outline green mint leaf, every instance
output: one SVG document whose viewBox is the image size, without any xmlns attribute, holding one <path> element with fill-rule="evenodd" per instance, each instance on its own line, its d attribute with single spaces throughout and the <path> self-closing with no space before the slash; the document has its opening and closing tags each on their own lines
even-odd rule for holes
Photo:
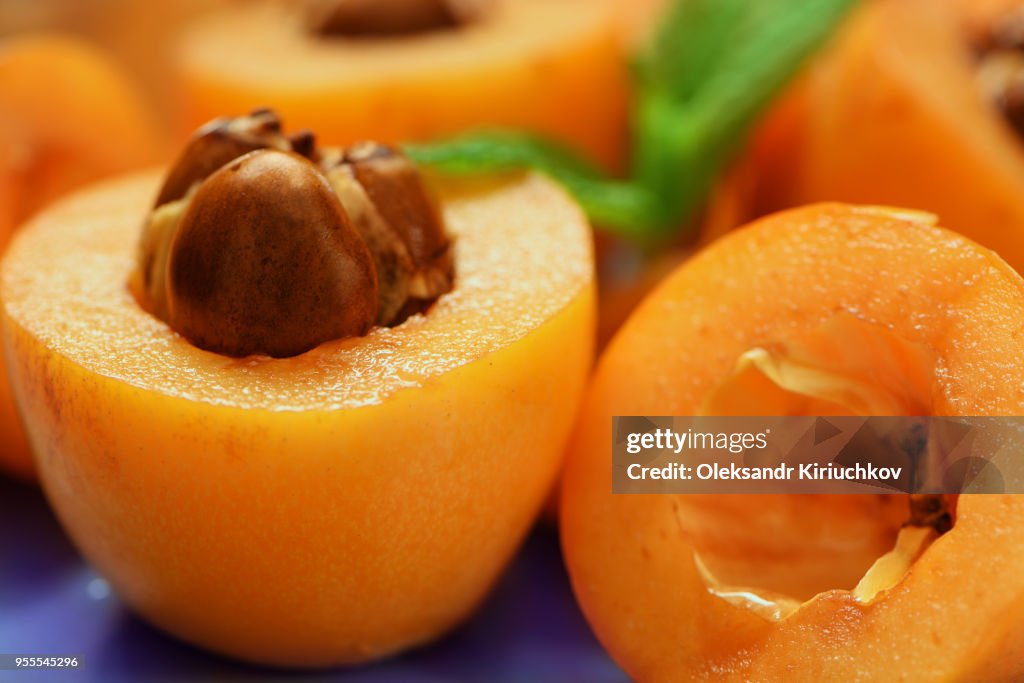
<svg viewBox="0 0 1024 683">
<path fill-rule="evenodd" d="M 798 4 L 787 0 L 677 0 L 653 42 L 647 62 L 641 69 L 642 84 L 635 107 L 633 177 L 657 194 L 666 214 L 679 225 L 701 207 L 718 177 L 748 137 L 759 117 L 812 53 L 827 38 L 857 0 L 802 0 Z M 694 42 L 681 58 L 673 47 L 675 36 L 683 36 Z M 703 65 L 700 69 L 686 67 L 683 58 Z"/>
<path fill-rule="evenodd" d="M 416 161 L 446 173 L 477 174 L 534 169 L 562 183 L 599 227 L 639 240 L 655 239 L 681 228 L 706 201 L 715 181 L 743 144 L 757 120 L 812 52 L 822 44 L 858 0 L 676 0 L 670 7 L 659 30 L 634 65 L 635 95 L 633 104 L 631 173 L 626 180 L 613 179 L 563 146 L 526 133 L 493 131 L 470 134 L 447 141 L 406 146 L 407 153 Z"/>
</svg>

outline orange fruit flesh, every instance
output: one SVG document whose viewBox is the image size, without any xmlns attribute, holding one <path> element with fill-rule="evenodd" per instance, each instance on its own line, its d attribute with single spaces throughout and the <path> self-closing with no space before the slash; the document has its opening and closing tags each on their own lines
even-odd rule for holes
<svg viewBox="0 0 1024 683">
<path fill-rule="evenodd" d="M 855 12 L 835 40 L 777 106 L 757 137 L 754 154 L 765 182 L 758 208 L 762 213 L 818 201 L 842 201 L 914 207 L 941 215 L 945 225 L 995 251 L 1018 270 L 1024 269 L 1024 158 L 1020 141 L 998 111 L 983 95 L 960 16 L 953 8 L 956 3 L 925 0 L 886 0 L 866 3 Z"/>
<path fill-rule="evenodd" d="M 456 29 L 388 39 L 311 38 L 301 13 L 280 3 L 251 6 L 213 16 L 184 34 L 178 53 L 183 109 L 183 130 L 190 131 L 210 118 L 228 113 L 238 114 L 259 106 L 272 106 L 286 121 L 315 130 L 326 144 L 347 144 L 364 138 L 394 143 L 430 139 L 481 127 L 503 127 L 535 131 L 565 141 L 598 162 L 617 169 L 625 159 L 626 75 L 618 40 L 614 8 L 602 0 L 517 0 L 497 3 L 487 17 Z"/>
<path fill-rule="evenodd" d="M 99 178 L 154 163 L 161 152 L 157 131 L 149 113 L 120 69 L 101 52 L 81 40 L 54 34 L 39 34 L 8 40 L 0 46 L 0 124 L 16 143 L 18 152 L 4 160 L 23 178 L 16 223 L 67 191 Z"/>
<path fill-rule="evenodd" d="M 837 394 L 793 391 L 736 365 L 751 349 L 772 349 L 777 355 L 860 386 L 869 406 L 885 405 L 896 412 L 948 415 L 1015 415 L 1024 410 L 1024 395 L 1018 388 L 1024 354 L 1017 331 L 1024 325 L 1024 282 L 995 254 L 931 224 L 926 215 L 838 205 L 821 205 L 781 213 L 723 238 L 676 271 L 639 308 L 601 358 L 573 438 L 563 488 L 563 545 L 576 594 L 599 639 L 627 672 L 638 680 L 663 681 L 707 677 L 730 680 L 801 680 L 848 680 L 854 672 L 867 679 L 969 680 L 981 675 L 1019 675 L 1024 669 L 1024 629 L 1017 615 L 1024 604 L 1024 582 L 1018 569 L 1024 558 L 1024 496 L 960 496 L 953 529 L 924 548 L 918 559 L 862 601 L 852 591 L 873 563 L 894 548 L 899 525 L 908 517 L 905 496 L 733 496 L 611 495 L 611 415 L 788 414 L 852 411 Z"/>
<path fill-rule="evenodd" d="M 426 314 L 357 339 L 330 342 L 294 359 L 229 358 L 198 350 L 139 308 L 127 290 L 140 222 L 158 186 L 156 174 L 105 184 L 63 201 L 33 222 L 15 240 L 3 264 L 4 327 L 14 389 L 35 449 L 43 487 L 74 542 L 126 601 L 153 623 L 195 644 L 247 660 L 289 666 L 319 666 L 367 661 L 434 638 L 468 615 L 490 587 L 531 524 L 554 478 L 591 362 L 594 328 L 593 268 L 589 230 L 581 213 L 562 191 L 539 177 L 528 176 L 493 184 L 442 187 L 443 210 L 456 250 L 457 285 Z"/>
<path fill-rule="evenodd" d="M 94 48 L 79 40 L 58 35 L 41 34 L 10 39 L 0 45 L 0 251 L 5 247 L 17 225 L 50 201 L 86 182 L 156 162 L 159 154 L 158 136 L 148 112 L 116 66 Z M 28 445 L 10 395 L 4 367 L 0 372 L 0 468 L 27 479 L 34 477 Z"/>
</svg>

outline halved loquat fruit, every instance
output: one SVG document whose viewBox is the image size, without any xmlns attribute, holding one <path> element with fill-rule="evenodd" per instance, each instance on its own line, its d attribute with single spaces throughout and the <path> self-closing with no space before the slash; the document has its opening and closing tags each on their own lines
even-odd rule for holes
<svg viewBox="0 0 1024 683">
<path fill-rule="evenodd" d="M 606 0 L 502 0 L 480 2 L 421 0 L 388 3 L 323 1 L 316 3 L 266 3 L 229 9 L 197 24 L 183 35 L 178 53 L 185 131 L 221 113 L 238 113 L 262 106 L 273 106 L 287 119 L 304 121 L 329 144 L 346 144 L 366 138 L 392 143 L 431 139 L 473 129 L 503 127 L 535 131 L 566 142 L 596 161 L 615 168 L 625 161 L 627 77 L 620 46 L 614 5 Z"/>
<path fill-rule="evenodd" d="M 915 528 L 906 496 L 612 495 L 612 415 L 785 415 L 790 414 L 1019 415 L 1024 408 L 1020 379 L 1024 374 L 1024 281 L 994 253 L 935 225 L 931 216 L 911 212 L 830 204 L 780 213 L 724 237 L 677 270 L 639 307 L 602 356 L 575 432 L 564 481 L 562 515 L 563 545 L 575 592 L 600 641 L 631 676 L 642 681 L 721 680 L 1017 680 L 1024 671 L 1024 574 L 1024 495 L 964 495 L 942 502 L 950 527 Z"/>
<path fill-rule="evenodd" d="M 591 362 L 594 327 L 593 269 L 589 229 L 579 209 L 553 184 L 534 176 L 440 188 L 441 212 L 452 241 L 456 277 L 453 288 L 424 312 L 362 335 L 322 343 L 301 355 L 232 357 L 199 349 L 140 306 L 127 284 L 135 267 L 140 224 L 159 185 L 152 173 L 97 186 L 58 204 L 27 226 L 14 241 L 3 264 L 4 327 L 13 385 L 35 450 L 44 489 L 74 542 L 127 602 L 153 623 L 188 641 L 241 659 L 284 666 L 321 666 L 368 661 L 435 638 L 466 617 L 484 596 L 532 523 L 554 478 Z M 298 209 L 276 174 L 290 172 L 324 198 L 322 212 L 344 230 L 351 229 L 308 162 L 294 153 L 262 150 L 225 166 L 201 186 L 193 201 L 226 214 L 232 184 L 262 175 L 282 204 L 238 205 L 252 225 L 232 227 L 233 239 L 280 235 L 259 213 L 271 210 L 286 226 Z M 175 238 L 168 266 L 172 321 L 182 300 L 202 308 L 207 294 L 256 316 L 270 309 L 226 298 L 232 290 L 198 292 L 203 281 L 218 289 L 217 275 L 196 279 L 215 254 L 204 252 L 205 222 L 185 214 L 189 237 Z M 364 161 L 391 162 L 377 150 L 347 153 L 359 176 Z M 297 239 L 334 239 L 297 225 Z M 248 272 L 232 274 L 232 286 L 247 281 Z M 327 264 L 352 275 L 348 261 Z"/>
</svg>

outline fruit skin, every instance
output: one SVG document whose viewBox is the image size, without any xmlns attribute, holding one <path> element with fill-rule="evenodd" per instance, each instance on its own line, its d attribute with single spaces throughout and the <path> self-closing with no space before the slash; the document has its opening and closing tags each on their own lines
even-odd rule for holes
<svg viewBox="0 0 1024 683">
<path fill-rule="evenodd" d="M 250 5 L 209 18 L 183 34 L 178 51 L 178 79 L 181 84 L 181 132 L 189 131 L 213 117 L 271 105 L 287 120 L 316 131 L 323 144 L 346 145 L 366 138 L 388 143 L 430 140 L 485 126 L 532 130 L 564 141 L 611 169 L 621 169 L 626 159 L 628 76 L 621 50 L 615 8 L 605 0 L 517 0 L 497 5 L 493 17 L 457 30 L 408 38 L 318 41 L 305 38 L 299 11 Z"/>
<path fill-rule="evenodd" d="M 722 238 L 675 272 L 641 306 L 601 357 L 570 446 L 562 493 L 563 547 L 576 596 L 599 639 L 627 673 L 639 681 L 718 680 L 930 680 L 1007 680 L 1024 672 L 1023 580 L 1019 571 L 1024 555 L 1024 496 L 961 495 L 955 527 L 928 549 L 905 578 L 874 604 L 858 604 L 842 589 L 821 594 L 788 619 L 774 623 L 710 594 L 694 563 L 694 533 L 716 532 L 710 540 L 764 550 L 738 559 L 788 578 L 806 564 L 790 552 L 824 553 L 837 543 L 834 525 L 845 519 L 869 519 L 872 497 L 768 497 L 611 495 L 611 415 L 694 415 L 709 389 L 731 372 L 739 353 L 775 338 L 813 329 L 840 310 L 887 326 L 909 341 L 924 343 L 939 355 L 942 373 L 936 375 L 933 414 L 1016 415 L 1024 409 L 1019 379 L 1024 373 L 1024 348 L 1017 332 L 1024 326 L 1024 282 L 998 256 L 952 233 L 871 209 L 821 205 L 780 213 Z M 872 559 L 863 526 L 850 526 L 844 542 L 863 545 L 864 559 Z M 764 509 L 773 510 L 785 523 L 774 523 Z"/>
<path fill-rule="evenodd" d="M 81 185 L 109 175 L 155 163 L 161 152 L 158 128 L 120 69 L 103 53 L 83 41 L 62 35 L 39 33 L 7 39 L 0 44 L 0 251 L 5 248 L 16 226 L 48 202 Z M 30 451 L 10 396 L 4 370 L 0 369 L 0 469 L 25 479 L 34 478 Z"/>
<path fill-rule="evenodd" d="M 1024 149 L 999 112 L 983 98 L 975 76 L 964 16 L 953 10 L 957 3 L 926 0 L 881 0 L 860 6 L 833 42 L 789 91 L 763 125 L 751 152 L 764 183 L 756 206 L 759 214 L 818 201 L 843 201 L 913 207 L 942 215 L 944 224 L 995 251 L 1018 270 L 1024 269 Z"/>
<path fill-rule="evenodd" d="M 437 637 L 467 616 L 484 596 L 530 526 L 555 476 L 591 362 L 594 326 L 593 268 L 589 231 L 579 210 L 552 184 L 531 176 L 494 187 L 443 187 L 442 206 L 456 247 L 457 286 L 426 314 L 360 339 L 329 343 L 292 359 L 231 359 L 197 350 L 136 306 L 125 285 L 133 263 L 133 237 L 158 185 L 154 175 L 99 186 L 53 208 L 19 234 L 3 264 L 4 329 L 13 383 L 39 462 L 43 487 L 73 541 L 127 602 L 152 622 L 190 642 L 249 661 L 307 668 L 371 660 Z M 38 291 L 44 262 L 50 289 Z M 60 234 L 61 250 L 46 246 Z"/>
</svg>

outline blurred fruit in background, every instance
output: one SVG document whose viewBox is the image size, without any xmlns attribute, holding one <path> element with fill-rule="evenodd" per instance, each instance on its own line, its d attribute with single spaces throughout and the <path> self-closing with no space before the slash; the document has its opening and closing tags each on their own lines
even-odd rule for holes
<svg viewBox="0 0 1024 683">
<path fill-rule="evenodd" d="M 0 37 L 38 31 L 56 31 L 72 34 L 99 46 L 120 66 L 146 99 L 161 122 L 168 122 L 174 99 L 174 91 L 169 82 L 172 48 L 182 28 L 203 14 L 233 2 L 241 4 L 246 0 L 88 0 L 4 0 L 0 5 Z"/>
<path fill-rule="evenodd" d="M 427 140 L 481 127 L 515 128 L 542 133 L 566 143 L 610 169 L 621 168 L 626 152 L 627 77 L 613 4 L 600 0 L 515 0 L 478 3 L 439 3 L 450 10 L 428 21 L 402 26 L 372 3 L 255 3 L 228 9 L 199 21 L 182 35 L 177 56 L 178 77 L 182 87 L 180 131 L 190 131 L 212 117 L 245 112 L 260 106 L 272 106 L 295 125 L 315 129 L 327 144 L 346 144 L 363 138 L 391 142 Z M 355 5 L 359 11 L 341 12 Z"/>
<path fill-rule="evenodd" d="M 99 49 L 77 38 L 54 34 L 30 34 L 0 42 L 0 124 L 10 142 L 4 148 L 3 165 L 14 188 L 7 221 L 17 224 L 52 200 L 74 188 L 103 177 L 159 161 L 162 139 L 150 112 L 118 66 Z M 9 235 L 0 238 L 0 246 L 6 243 Z"/>
<path fill-rule="evenodd" d="M 875 0 L 860 7 L 827 51 L 816 60 L 763 123 L 748 159 L 761 178 L 752 209 L 757 215 L 822 199 L 909 206 L 941 214 L 946 225 L 994 250 L 1019 270 L 1024 269 L 1024 150 L 1020 137 L 1024 120 L 1024 31 L 1012 43 L 1014 23 L 1024 29 L 1023 3 L 991 0 L 979 3 L 965 0 Z"/>
<path fill-rule="evenodd" d="M 0 43 L 0 249 L 5 247 L 17 225 L 52 201 L 87 182 L 159 161 L 163 142 L 151 114 L 118 66 L 102 51 L 79 39 L 63 35 L 36 33 L 7 39 Z M 32 474 L 30 455 L 9 394 L 4 369 L 0 367 L 0 467 L 26 478 Z"/>
</svg>

